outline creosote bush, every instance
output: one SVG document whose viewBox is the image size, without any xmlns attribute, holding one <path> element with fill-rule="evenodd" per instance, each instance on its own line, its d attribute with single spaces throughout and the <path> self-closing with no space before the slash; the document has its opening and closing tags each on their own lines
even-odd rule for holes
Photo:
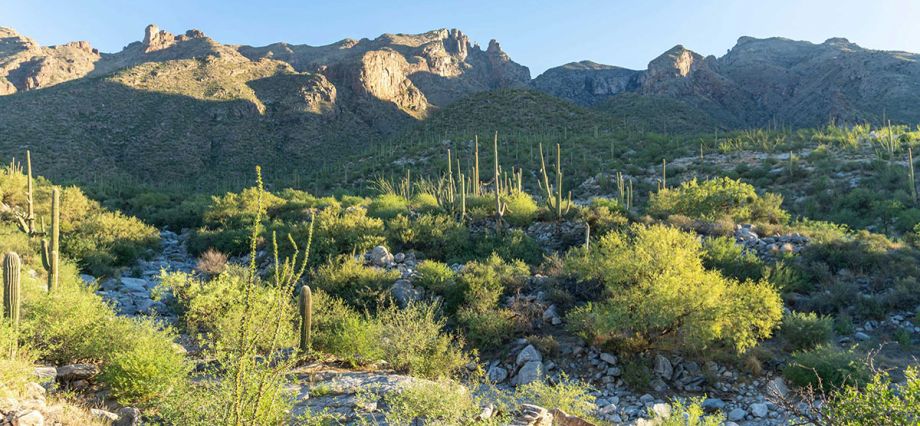
<svg viewBox="0 0 920 426">
<path fill-rule="evenodd" d="M 388 290 L 400 276 L 398 271 L 365 266 L 360 262 L 349 256 L 341 256 L 322 265 L 311 274 L 311 285 L 327 293 L 331 296 L 344 300 L 351 306 L 359 310 L 376 310 L 378 306 L 383 306 L 388 302 L 389 294 Z"/>
<path fill-rule="evenodd" d="M 795 353 L 791 362 L 783 371 L 783 375 L 792 383 L 800 387 L 809 387 L 826 392 L 846 386 L 852 386 L 861 387 L 870 380 L 871 374 L 865 358 L 853 352 L 826 345 L 810 350 Z"/>
<path fill-rule="evenodd" d="M 782 305 L 778 292 L 766 281 L 737 281 L 703 267 L 701 244 L 694 235 L 660 225 L 649 226 L 635 225 L 626 233 L 615 232 L 605 235 L 588 252 L 582 248 L 571 250 L 565 258 L 565 270 L 572 280 L 585 283 L 599 282 L 607 289 L 602 299 L 573 310 L 569 315 L 570 328 L 590 341 L 597 343 L 612 343 L 625 349 L 636 350 L 652 347 L 663 349 L 700 350 L 716 345 L 725 345 L 740 353 L 754 346 L 759 339 L 770 337 L 780 319 Z"/>
<path fill-rule="evenodd" d="M 649 201 L 649 213 L 664 217 L 670 214 L 679 214 L 693 218 L 713 221 L 727 216 L 737 222 L 785 223 L 789 216 L 781 207 L 782 197 L 775 194 L 767 194 L 759 196 L 752 185 L 726 177 L 705 180 L 701 183 L 694 179 L 683 183 L 678 188 L 666 188 L 652 194 Z"/>
<path fill-rule="evenodd" d="M 793 351 L 808 350 L 827 343 L 833 338 L 833 318 L 825 316 L 820 316 L 814 313 L 805 313 L 793 311 L 783 316 L 780 333 L 786 342 L 788 347 Z"/>
</svg>

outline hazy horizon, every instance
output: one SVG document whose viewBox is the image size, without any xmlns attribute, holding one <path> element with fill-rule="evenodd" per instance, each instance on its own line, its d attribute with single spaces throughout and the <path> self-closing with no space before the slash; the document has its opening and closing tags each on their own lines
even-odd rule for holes
<svg viewBox="0 0 920 426">
<path fill-rule="evenodd" d="M 142 39 L 144 26 L 153 23 L 166 30 L 178 34 L 195 27 L 221 43 L 260 46 L 282 41 L 294 44 L 325 45 L 346 38 L 374 38 L 384 33 L 420 33 L 440 28 L 458 28 L 484 48 L 494 37 L 514 61 L 529 67 L 534 77 L 551 67 L 584 60 L 642 70 L 648 62 L 678 43 L 703 55 L 723 55 L 741 36 L 778 37 L 821 43 L 830 37 L 843 37 L 868 49 L 920 51 L 920 29 L 915 26 L 884 25 L 888 22 L 909 22 L 920 16 L 920 5 L 906 0 L 882 1 L 868 9 L 857 2 L 820 0 L 811 2 L 779 1 L 750 4 L 703 1 L 686 8 L 679 1 L 631 2 L 576 1 L 533 8 L 527 3 L 510 2 L 494 5 L 478 0 L 459 6 L 402 0 L 384 4 L 349 2 L 309 5 L 287 0 L 262 5 L 236 0 L 177 1 L 166 0 L 152 4 L 130 4 L 113 7 L 103 0 L 72 2 L 57 0 L 22 1 L 0 0 L 5 16 L 0 19 L 0 26 L 8 26 L 46 46 L 84 39 L 103 52 L 116 52 L 126 45 Z"/>
</svg>

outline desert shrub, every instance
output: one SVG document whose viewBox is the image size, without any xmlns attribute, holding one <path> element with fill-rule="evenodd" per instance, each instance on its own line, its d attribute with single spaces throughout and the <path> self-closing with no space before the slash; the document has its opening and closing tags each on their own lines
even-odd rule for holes
<svg viewBox="0 0 920 426">
<path fill-rule="evenodd" d="M 210 279 L 201 279 L 191 275 L 179 272 L 162 274 L 160 287 L 171 289 L 187 330 L 200 335 L 200 342 L 207 347 L 220 347 L 237 344 L 239 323 L 242 319 L 246 287 L 249 272 L 240 266 L 230 265 L 226 271 Z M 258 324 L 268 324 L 277 318 L 275 294 L 274 290 L 267 285 L 260 283 L 253 288 L 252 297 L 252 310 L 250 314 Z M 272 346 L 271 333 L 260 333 L 253 338 L 252 343 L 259 351 L 266 351 Z M 282 328 L 279 341 L 285 346 L 293 346 L 295 339 L 293 326 Z M 287 323 L 294 324 L 293 309 L 288 309 Z"/>
<path fill-rule="evenodd" d="M 384 270 L 379 268 L 367 267 L 350 256 L 341 256 L 322 265 L 311 274 L 311 284 L 333 297 L 345 300 L 351 306 L 361 310 L 369 309 L 373 310 L 387 299 L 389 287 L 401 276 L 397 270 Z"/>
<path fill-rule="evenodd" d="M 439 205 L 437 197 L 435 195 L 428 193 L 419 193 L 414 196 L 410 202 L 410 205 L 413 210 L 421 213 L 432 214 L 441 211 L 441 207 Z"/>
<path fill-rule="evenodd" d="M 535 381 L 525 385 L 519 386 L 515 389 L 515 399 L 523 402 L 540 406 L 550 410 L 559 409 L 570 415 L 574 415 L 586 419 L 592 419 L 597 408 L 594 397 L 588 384 L 569 379 L 563 375 L 561 380 L 553 384 L 549 384 L 542 381 Z"/>
<path fill-rule="evenodd" d="M 794 353 L 791 363 L 784 368 L 783 375 L 792 383 L 801 387 L 806 387 L 810 386 L 814 389 L 820 389 L 826 392 L 840 388 L 846 385 L 860 387 L 869 381 L 871 375 L 865 359 L 852 352 L 825 345 L 811 350 Z"/>
<path fill-rule="evenodd" d="M 472 308 L 462 308 L 457 312 L 456 319 L 457 323 L 464 329 L 466 338 L 477 348 L 484 350 L 492 350 L 500 348 L 516 334 L 517 330 L 513 311 L 505 308 L 494 308 L 490 310 L 479 310 Z"/>
<path fill-rule="evenodd" d="M 28 348 L 17 342 L 20 337 L 13 328 L 11 323 L 4 318 L 0 322 L 0 358 L 0 397 L 15 397 L 23 390 L 25 385 L 35 380 L 34 373 L 34 366 L 35 356 Z M 9 357 L 9 351 L 15 342 L 18 346 L 15 357 Z"/>
<path fill-rule="evenodd" d="M 315 216 L 314 237 L 311 258 L 320 261 L 326 261 L 343 254 L 361 254 L 385 242 L 383 221 L 366 215 L 366 211 L 362 208 L 349 208 L 340 212 L 333 209 L 323 209 Z M 292 234 L 297 241 L 306 241 L 309 225 L 301 225 L 292 230 Z"/>
<path fill-rule="evenodd" d="M 835 420 L 835 424 L 850 426 L 870 424 L 878 424 L 879 420 L 887 424 L 898 425 L 915 424 L 920 418 L 920 380 L 916 366 L 906 368 L 906 383 L 895 385 L 888 374 L 883 372 L 876 372 L 864 388 L 853 386 L 847 386 L 832 394 L 828 400 L 823 410 L 827 417 Z"/>
<path fill-rule="evenodd" d="M 724 275 L 740 280 L 758 280 L 764 277 L 764 264 L 755 254 L 744 251 L 742 246 L 736 244 L 733 237 L 715 237 L 704 240 L 703 245 L 703 263 L 706 268 L 719 270 Z"/>
<path fill-rule="evenodd" d="M 382 219 L 389 219 L 395 217 L 400 214 L 406 214 L 408 211 L 409 202 L 404 198 L 398 195 L 389 193 L 382 194 L 372 199 L 367 210 L 369 216 Z"/>
<path fill-rule="evenodd" d="M 502 197 L 507 206 L 506 211 L 505 218 L 512 226 L 526 226 L 533 222 L 539 210 L 539 208 L 536 203 L 530 195 L 524 192 L 517 192 Z"/>
<path fill-rule="evenodd" d="M 476 236 L 472 248 L 467 253 L 448 259 L 448 262 L 461 262 L 469 260 L 486 258 L 493 254 L 497 254 L 501 258 L 509 261 L 520 260 L 532 265 L 540 263 L 543 253 L 536 241 L 520 229 L 509 229 L 497 234 L 488 230 L 482 235 Z"/>
<path fill-rule="evenodd" d="M 330 296 L 321 290 L 313 290 L 314 313 L 313 336 L 313 348 L 336 356 L 354 366 L 371 363 L 384 358 L 384 353 L 378 340 L 381 335 L 379 323 L 370 320 L 347 305 L 342 300 Z"/>
<path fill-rule="evenodd" d="M 483 261 L 476 261 L 466 264 L 458 276 L 458 282 L 463 291 L 463 299 L 460 303 L 477 310 L 485 310 L 490 309 L 497 305 L 502 295 L 515 292 L 524 286 L 529 276 L 529 270 L 523 262 L 519 261 L 507 262 L 496 254 Z"/>
<path fill-rule="evenodd" d="M 678 188 L 666 188 L 651 195 L 649 202 L 649 212 L 654 215 L 664 217 L 670 214 L 681 214 L 695 219 L 714 220 L 727 216 L 736 221 L 779 223 L 788 221 L 788 214 L 781 209 L 782 197 L 772 193 L 760 198 L 752 185 L 726 177 L 705 180 L 701 183 L 694 179 L 683 183 Z"/>
<path fill-rule="evenodd" d="M 450 377 L 470 361 L 461 350 L 463 342 L 459 337 L 444 332 L 445 321 L 437 316 L 438 306 L 434 304 L 414 303 L 401 310 L 392 306 L 379 312 L 375 320 L 380 324 L 380 334 L 378 338 L 381 344 L 384 358 L 393 369 L 415 376 L 428 378 Z"/>
<path fill-rule="evenodd" d="M 436 294 L 446 294 L 457 288 L 456 278 L 452 269 L 447 265 L 438 261 L 427 260 L 420 262 L 417 266 L 416 275 L 412 283 Z"/>
<path fill-rule="evenodd" d="M 621 206 L 617 200 L 613 199 L 595 197 L 591 199 L 591 203 L 586 207 L 579 209 L 579 214 L 580 218 L 589 224 L 592 234 L 598 236 L 603 235 L 611 231 L 620 230 L 628 224 L 628 219 L 624 214 L 625 207 Z"/>
<path fill-rule="evenodd" d="M 737 281 L 723 276 L 718 272 L 703 268 L 701 244 L 694 235 L 660 225 L 650 226 L 634 225 L 629 233 L 611 233 L 604 236 L 589 252 L 581 248 L 570 250 L 565 259 L 566 273 L 578 283 L 601 283 L 606 289 L 606 297 L 595 303 L 576 308 L 570 315 L 570 327 L 589 341 L 613 343 L 625 348 L 673 347 L 688 350 L 699 350 L 718 343 L 727 344 L 740 353 L 755 345 L 758 339 L 769 337 L 780 319 L 782 303 L 776 290 L 767 282 Z"/>
<path fill-rule="evenodd" d="M 221 274 L 227 267 L 227 263 L 228 259 L 227 255 L 216 250 L 212 249 L 208 249 L 199 256 L 196 266 L 197 271 L 207 274 L 214 275 Z"/>
<path fill-rule="evenodd" d="M 811 349 L 829 342 L 833 336 L 833 319 L 830 317 L 818 315 L 814 313 L 805 313 L 792 311 L 784 315 L 780 332 L 789 349 L 793 351 L 798 351 Z"/>
<path fill-rule="evenodd" d="M 467 227 L 450 216 L 442 215 L 423 214 L 414 219 L 401 215 L 387 221 L 386 232 L 391 247 L 398 247 L 404 250 L 413 249 L 425 254 L 428 258 L 444 260 L 450 257 L 460 257 L 469 249 L 470 239 Z"/>
<path fill-rule="evenodd" d="M 437 381 L 414 381 L 404 384 L 395 392 L 389 392 L 384 397 L 384 401 L 389 408 L 385 416 L 387 424 L 398 425 L 407 425 L 414 424 L 421 418 L 425 424 L 442 425 L 451 425 L 468 424 L 480 411 L 479 404 L 477 400 L 469 390 L 461 384 L 447 380 Z M 375 396 L 368 397 L 377 400 Z"/>
<path fill-rule="evenodd" d="M 261 206 L 264 211 L 273 211 L 286 203 L 283 199 L 266 191 L 259 192 L 258 188 L 252 187 L 237 193 L 226 193 L 225 195 L 212 197 L 211 204 L 203 216 L 204 222 L 209 228 L 238 229 L 249 229 L 257 215 L 261 196 Z M 262 218 L 265 219 L 264 212 Z"/>
<path fill-rule="evenodd" d="M 167 330 L 163 331 L 158 330 L 157 325 L 151 321 L 140 320 L 125 332 L 133 332 L 129 345 L 116 350 L 110 355 L 110 359 L 103 369 L 101 379 L 110 386 L 112 396 L 122 404 L 137 404 L 147 406 L 162 398 L 175 388 L 182 385 L 191 369 L 183 354 L 177 351 L 173 343 L 175 336 Z"/>
</svg>

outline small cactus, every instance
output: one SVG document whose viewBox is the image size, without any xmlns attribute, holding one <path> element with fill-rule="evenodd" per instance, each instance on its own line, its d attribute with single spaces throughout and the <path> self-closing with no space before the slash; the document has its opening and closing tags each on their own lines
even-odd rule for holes
<svg viewBox="0 0 920 426">
<path fill-rule="evenodd" d="M 52 189 L 51 236 L 50 245 L 47 239 L 42 239 L 42 259 L 43 265 L 48 273 L 47 287 L 49 292 L 55 291 L 59 283 L 60 225 L 60 191 L 57 187 Z"/>
<path fill-rule="evenodd" d="M 8 318 L 12 326 L 13 332 L 18 334 L 20 313 L 21 297 L 20 289 L 21 285 L 20 277 L 21 263 L 20 257 L 14 252 L 9 252 L 4 256 L 3 263 L 3 317 Z M 17 350 L 17 341 L 14 337 L 10 352 L 10 357 L 15 358 Z"/>
<path fill-rule="evenodd" d="M 303 352 L 307 352 L 311 350 L 312 344 L 312 311 L 313 307 L 312 294 L 311 290 L 309 286 L 304 285 L 301 289 L 299 302 L 299 307 L 301 319 L 300 336 L 300 350 Z"/>
</svg>

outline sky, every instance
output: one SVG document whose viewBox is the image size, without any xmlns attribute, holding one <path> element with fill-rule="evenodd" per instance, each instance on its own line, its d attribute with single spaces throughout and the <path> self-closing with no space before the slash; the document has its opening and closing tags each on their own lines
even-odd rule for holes
<svg viewBox="0 0 920 426">
<path fill-rule="evenodd" d="M 533 77 L 554 66 L 587 59 L 602 63 L 643 70 L 648 62 L 678 43 L 703 55 L 721 56 L 743 35 L 758 37 L 778 36 L 818 43 L 832 37 L 844 37 L 866 48 L 920 52 L 920 0 L 879 0 L 871 1 L 837 0 L 718 1 L 638 0 L 499 1 L 381 0 L 376 1 L 238 0 L 163 0 L 148 1 L 60 0 L 0 0 L 0 26 L 8 26 L 46 46 L 84 39 L 103 52 L 115 52 L 131 42 L 141 40 L 145 26 L 152 23 L 177 35 L 195 27 L 221 43 L 259 45 L 282 41 L 297 44 L 323 45 L 347 38 L 374 38 L 383 33 L 418 33 L 439 28 L 458 28 L 485 49 L 490 39 L 497 39 L 514 61 L 530 67 Z"/>
</svg>

